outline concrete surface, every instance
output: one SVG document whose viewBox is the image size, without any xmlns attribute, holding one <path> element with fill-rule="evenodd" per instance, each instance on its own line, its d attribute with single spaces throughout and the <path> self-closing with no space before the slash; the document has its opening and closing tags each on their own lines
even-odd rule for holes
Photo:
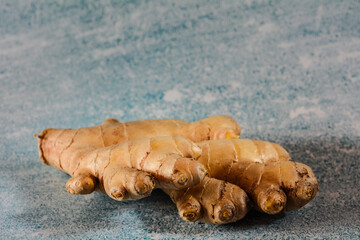
<svg viewBox="0 0 360 240">
<path fill-rule="evenodd" d="M 0 238 L 99 239 L 170 238 L 223 239 L 252 238 L 262 239 L 285 238 L 302 238 L 353 239 L 360 238 L 360 170 L 360 106 L 360 1 L 354 1 L 178 1 L 24 1 L 0 0 L 0 7 L 0 193 Z M 115 117 L 125 121 L 160 118 L 175 118 L 192 121 L 216 114 L 232 115 L 243 127 L 242 138 L 262 139 L 282 144 L 291 154 L 293 159 L 311 166 L 319 180 L 319 193 L 312 202 L 300 210 L 274 216 L 251 212 L 245 219 L 229 225 L 221 226 L 184 222 L 178 217 L 176 208 L 166 195 L 156 190 L 151 197 L 138 201 L 119 203 L 99 193 L 83 196 L 72 196 L 66 192 L 65 186 L 68 176 L 42 164 L 38 157 L 36 140 L 32 136 L 47 127 L 74 128 L 98 124 L 108 117 Z"/>
</svg>

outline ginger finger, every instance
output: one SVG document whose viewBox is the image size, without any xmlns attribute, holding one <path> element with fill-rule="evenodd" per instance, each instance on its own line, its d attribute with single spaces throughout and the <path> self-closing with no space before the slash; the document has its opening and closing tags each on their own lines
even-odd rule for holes
<svg viewBox="0 0 360 240">
<path fill-rule="evenodd" d="M 235 183 L 243 188 L 249 195 L 253 200 L 257 209 L 266 213 L 271 214 L 275 214 L 281 212 L 286 204 L 286 196 L 280 187 L 280 182 L 279 171 L 277 171 L 263 163 L 253 162 L 255 163 L 245 164 L 244 165 L 240 175 L 236 178 L 233 177 L 230 181 Z M 236 165 L 239 165 L 234 163 L 235 167 L 234 167 L 237 171 Z M 231 172 L 229 173 L 232 175 L 235 173 Z M 276 166 L 274 162 L 275 168 Z"/>
<path fill-rule="evenodd" d="M 121 124 L 122 123 L 118 120 L 114 118 L 111 118 L 107 119 L 103 122 L 100 124 L 104 126 L 105 125 L 117 124 Z"/>
<path fill-rule="evenodd" d="M 260 211 L 262 211 L 268 214 L 276 214 L 284 210 L 285 207 L 287 202 L 287 197 L 284 192 L 283 192 L 279 186 L 268 184 L 263 184 L 254 189 L 252 195 L 257 207 L 256 209 Z"/>
<path fill-rule="evenodd" d="M 282 162 L 281 167 L 282 180 L 282 184 L 283 188 L 287 195 L 288 199 L 288 203 L 285 210 L 294 210 L 299 208 L 303 206 L 307 203 L 314 198 L 318 190 L 318 184 L 315 176 L 311 169 L 307 166 L 303 164 L 290 161 L 288 162 Z"/>
<path fill-rule="evenodd" d="M 198 160 L 201 163 L 206 166 L 210 177 L 228 181 L 244 189 L 251 198 L 255 204 L 256 208 L 269 214 L 275 214 L 284 210 L 298 209 L 314 198 L 317 192 L 317 180 L 310 168 L 303 164 L 292 162 L 288 153 L 280 145 L 267 142 L 242 139 L 227 139 L 225 140 L 214 140 L 201 142 L 197 144 L 202 150 L 202 154 Z"/>
<path fill-rule="evenodd" d="M 265 164 L 261 181 L 254 191 L 254 196 L 256 196 L 257 206 L 259 206 L 261 210 L 269 214 L 275 214 L 283 210 L 294 210 L 302 207 L 315 197 L 318 187 L 316 178 L 309 167 L 303 164 L 290 161 L 281 161 L 279 162 L 274 162 Z"/>
<path fill-rule="evenodd" d="M 243 218 L 250 209 L 250 203 L 246 194 L 242 189 L 235 185 L 219 180 L 207 177 L 200 184 L 185 190 L 165 190 L 165 191 L 177 205 L 180 217 L 186 221 L 190 221 L 191 222 L 199 220 L 204 222 L 216 224 L 224 224 L 237 221 Z"/>
<path fill-rule="evenodd" d="M 118 201 L 129 200 L 135 200 L 143 198 L 149 196 L 155 187 L 155 181 L 152 175 L 132 168 L 126 168 L 119 166 L 115 165 L 105 169 L 104 174 L 103 181 L 104 191 L 112 198 Z"/>
<path fill-rule="evenodd" d="M 165 158 L 156 172 L 152 173 L 157 175 L 158 183 L 158 188 L 176 189 L 180 189 L 195 185 L 201 182 L 206 175 L 207 174 L 205 168 L 200 164 L 192 159 L 188 158 L 180 158 L 176 155 L 172 155 Z M 144 167 L 145 170 L 148 169 Z"/>
<path fill-rule="evenodd" d="M 185 127 L 182 131 L 186 135 L 180 134 L 180 135 L 188 138 L 196 142 L 207 140 L 226 139 L 233 139 L 238 138 L 241 132 L 241 128 L 239 124 L 232 118 L 228 116 L 224 115 L 215 116 L 203 119 L 197 122 L 192 123 Z"/>
<path fill-rule="evenodd" d="M 287 198 L 285 194 L 281 188 L 281 183 L 280 162 L 275 162 L 267 164 L 263 164 L 261 178 L 257 184 L 257 185 L 253 190 L 253 194 L 258 207 L 266 213 L 271 214 L 276 214 L 282 211 L 286 204 Z"/>
<path fill-rule="evenodd" d="M 167 189 L 163 189 L 163 191 L 169 195 L 173 201 L 177 206 L 180 217 L 184 220 L 190 222 L 194 222 L 199 220 L 203 215 L 203 208 L 199 201 L 195 197 L 188 193 L 189 189 L 173 190 Z M 192 187 L 195 188 L 196 186 Z"/>
<path fill-rule="evenodd" d="M 71 177 L 68 181 L 66 185 L 66 189 L 69 193 L 74 194 L 88 194 L 94 191 L 97 184 L 97 180 L 93 177 L 89 176 L 79 175 L 80 176 L 72 177 Z"/>
</svg>

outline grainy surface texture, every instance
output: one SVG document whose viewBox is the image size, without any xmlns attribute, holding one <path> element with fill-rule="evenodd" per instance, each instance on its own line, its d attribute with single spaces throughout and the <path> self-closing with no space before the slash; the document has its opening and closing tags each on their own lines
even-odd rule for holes
<svg viewBox="0 0 360 240">
<path fill-rule="evenodd" d="M 0 198 L 0 238 L 47 238 L 82 239 L 115 238 L 119 239 L 144 238 L 156 239 L 177 238 L 219 239 L 224 238 L 328 238 L 355 239 L 360 237 L 360 161 L 360 13 L 360 1 L 233 1 L 176 1 L 26 1 L 0 0 Z M 74 128 L 98 124 L 108 117 L 115 117 L 124 121 L 159 118 L 175 118 L 192 121 L 216 114 L 232 115 L 243 127 L 242 137 L 272 141 L 282 144 L 291 154 L 293 159 L 311 166 L 319 180 L 319 193 L 312 202 L 300 210 L 275 216 L 252 212 L 243 220 L 229 225 L 221 226 L 184 222 L 178 217 L 175 206 L 164 193 L 156 191 L 148 198 L 132 202 L 117 202 L 99 193 L 83 196 L 72 196 L 64 190 L 68 175 L 42 164 L 37 154 L 37 142 L 32 135 L 47 127 Z"/>
</svg>

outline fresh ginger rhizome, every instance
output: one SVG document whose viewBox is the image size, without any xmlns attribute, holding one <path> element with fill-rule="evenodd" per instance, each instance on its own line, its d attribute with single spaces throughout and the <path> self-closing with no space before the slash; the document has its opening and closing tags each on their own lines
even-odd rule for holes
<svg viewBox="0 0 360 240">
<path fill-rule="evenodd" d="M 39 154 L 43 162 L 71 175 L 66 185 L 67 191 L 73 194 L 88 194 L 94 191 L 100 191 L 119 201 L 139 199 L 150 195 L 154 188 L 159 188 L 169 195 L 176 205 L 182 218 L 187 221 L 201 221 L 217 224 L 223 224 L 236 221 L 244 217 L 251 207 L 269 214 L 275 214 L 282 211 L 298 209 L 315 197 L 318 187 L 316 177 L 308 166 L 292 161 L 289 155 L 280 145 L 268 142 L 239 139 L 241 128 L 232 117 L 220 115 L 208 118 L 192 123 L 173 119 L 136 121 L 123 123 L 115 119 L 108 119 L 98 126 L 76 129 L 46 129 L 38 136 Z"/>
</svg>

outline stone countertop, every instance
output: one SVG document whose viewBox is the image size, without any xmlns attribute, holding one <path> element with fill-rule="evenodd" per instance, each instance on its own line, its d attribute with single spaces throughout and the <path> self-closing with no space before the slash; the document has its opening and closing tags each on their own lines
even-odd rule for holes
<svg viewBox="0 0 360 240">
<path fill-rule="evenodd" d="M 228 239 L 235 238 L 334 238 L 349 239 L 360 238 L 360 161 L 360 5 L 359 1 L 226 1 L 101 1 L 22 1 L 2 0 L 0 4 L 0 126 L 0 176 L 0 238 L 126 239 L 139 238 L 161 239 L 166 238 Z M 229 114 L 243 126 L 242 138 L 260 139 L 280 143 L 290 152 L 294 160 L 307 164 L 313 169 L 319 181 L 319 193 L 313 201 L 300 210 L 274 216 L 253 212 L 241 221 L 223 226 L 184 222 L 178 217 L 176 207 L 165 194 L 157 190 L 149 198 L 130 202 L 117 202 L 99 193 L 82 196 L 69 195 L 64 188 L 68 175 L 42 164 L 38 157 L 36 140 L 32 136 L 47 127 L 68 128 L 95 125 L 110 117 L 128 121 L 141 119 L 174 118 L 192 121 L 218 114 Z"/>
</svg>

